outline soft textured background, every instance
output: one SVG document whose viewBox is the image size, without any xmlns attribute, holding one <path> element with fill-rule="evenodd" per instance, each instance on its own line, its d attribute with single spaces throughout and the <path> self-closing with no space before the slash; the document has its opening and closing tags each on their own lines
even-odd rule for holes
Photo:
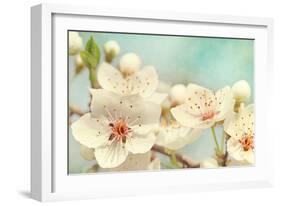
<svg viewBox="0 0 281 206">
<path fill-rule="evenodd" d="M 105 42 L 109 40 L 115 40 L 120 44 L 121 50 L 119 57 L 112 63 L 116 65 L 120 57 L 127 52 L 134 52 L 140 56 L 144 64 L 150 64 L 156 67 L 159 79 L 170 84 L 182 83 L 186 85 L 191 82 L 215 90 L 221 88 L 227 85 L 231 86 L 237 81 L 243 79 L 248 81 L 254 94 L 253 87 L 254 57 L 253 55 L 254 41 L 242 39 L 208 38 L 197 37 L 175 36 L 144 35 L 112 33 L 88 32 L 80 32 L 80 36 L 83 37 L 84 45 L 92 34 L 102 51 Z M 89 99 L 88 88 L 90 87 L 88 79 L 88 72 L 86 69 L 82 74 L 72 78 L 74 70 L 73 58 L 69 58 L 69 70 L 70 77 L 69 98 L 70 102 L 87 111 Z M 196 160 L 201 160 L 211 157 L 214 153 L 214 142 L 211 135 L 211 130 L 207 129 L 196 142 L 185 147 L 181 152 L 190 156 Z M 69 146 L 69 173 L 80 173 L 85 171 L 92 163 L 83 159 L 79 153 L 79 143 L 72 137 L 70 129 Z M 217 129 L 217 136 L 222 137 L 222 129 Z M 248 101 L 253 103 L 253 97 Z"/>
<path fill-rule="evenodd" d="M 29 198 L 30 182 L 30 61 L 30 6 L 47 1 L 43 0 L 11 0 L 7 1 L 3 1 L 0 8 L 1 30 L 0 34 L 1 44 L 0 54 L 1 60 L 1 68 L 0 83 L 1 99 L 0 103 L 1 113 L 1 141 L 0 160 L 1 164 L 0 189 L 1 194 L 0 199 L 1 205 L 18 205 L 25 206 L 42 205 L 42 204 Z M 258 1 L 254 0 L 235 0 L 230 1 L 220 0 L 205 1 L 201 0 L 192 1 L 184 0 L 169 0 L 165 1 L 161 0 L 137 0 L 133 1 L 129 0 L 105 0 L 101 1 L 95 0 L 49 0 L 47 2 L 79 4 L 90 5 L 94 7 L 103 6 L 115 8 L 131 8 L 143 10 L 166 11 L 176 11 L 196 13 L 215 14 L 221 14 L 251 16 L 264 16 L 273 17 L 275 21 L 274 36 L 274 55 L 275 61 L 274 65 L 275 71 L 273 80 L 275 88 L 274 97 L 272 104 L 272 109 L 276 112 L 276 116 L 272 116 L 272 130 L 276 132 L 275 141 L 274 159 L 275 165 L 275 187 L 264 189 L 248 189 L 228 191 L 215 191 L 211 192 L 170 195 L 166 194 L 146 196 L 78 201 L 50 203 L 45 203 L 44 205 L 59 205 L 63 206 L 92 205 L 105 205 L 109 206 L 118 205 L 126 206 L 139 205 L 157 205 L 161 206 L 182 205 L 200 205 L 204 206 L 209 205 L 239 206 L 246 205 L 280 205 L 281 183 L 280 185 L 281 169 L 281 152 L 280 148 L 281 142 L 280 118 L 281 110 L 281 97 L 280 93 L 281 83 L 281 64 L 279 60 L 281 51 L 281 24 L 280 1 L 274 0 L 262 0 Z"/>
</svg>

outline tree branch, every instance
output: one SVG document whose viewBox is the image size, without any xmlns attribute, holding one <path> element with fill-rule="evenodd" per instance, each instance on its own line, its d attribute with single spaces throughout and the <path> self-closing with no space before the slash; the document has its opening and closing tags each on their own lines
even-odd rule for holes
<svg viewBox="0 0 281 206">
<path fill-rule="evenodd" d="M 200 166 L 200 164 L 199 163 L 194 161 L 195 160 L 192 160 L 188 157 L 178 153 L 175 153 L 175 156 L 177 160 L 181 163 L 182 163 L 184 168 L 199 168 Z M 152 150 L 160 153 L 167 156 L 172 157 L 172 154 L 166 151 L 164 147 L 158 145 L 154 145 L 152 148 Z"/>
</svg>

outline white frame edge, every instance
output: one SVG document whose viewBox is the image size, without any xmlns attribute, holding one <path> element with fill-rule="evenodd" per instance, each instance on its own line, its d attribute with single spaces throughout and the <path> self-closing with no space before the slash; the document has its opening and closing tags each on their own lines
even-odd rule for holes
<svg viewBox="0 0 281 206">
<path fill-rule="evenodd" d="M 268 33 L 268 62 L 269 78 L 273 76 L 273 20 L 269 18 L 232 16 L 191 14 L 190 13 L 152 12 L 133 10 L 116 10 L 108 8 L 107 9 L 87 7 L 53 4 L 40 4 L 31 8 L 31 197 L 37 200 L 42 201 L 61 199 L 65 199 L 67 195 L 59 197 L 52 191 L 52 154 L 52 108 L 50 108 L 52 97 L 53 88 L 49 88 L 50 82 L 52 82 L 52 55 L 51 51 L 52 47 L 50 43 L 52 42 L 52 15 L 56 13 L 63 14 L 86 15 L 107 16 L 111 17 L 151 19 L 167 20 L 186 21 L 211 23 L 247 25 L 255 25 L 267 27 Z M 268 174 L 268 180 L 260 183 L 263 186 L 273 186 L 273 171 L 272 174 Z M 248 186 L 244 185 L 244 187 L 250 187 L 255 185 L 248 184 Z M 220 188 L 217 185 L 216 189 Z"/>
</svg>

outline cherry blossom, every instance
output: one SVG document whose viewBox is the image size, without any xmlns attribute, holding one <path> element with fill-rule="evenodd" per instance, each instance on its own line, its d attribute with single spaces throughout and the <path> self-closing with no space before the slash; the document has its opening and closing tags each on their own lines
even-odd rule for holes
<svg viewBox="0 0 281 206">
<path fill-rule="evenodd" d="M 219 122 L 225 119 L 229 112 L 233 110 L 234 102 L 233 96 L 231 90 L 229 86 L 227 86 L 215 92 L 195 84 L 189 84 L 187 87 L 187 97 L 184 103 L 171 109 L 171 112 L 176 120 L 181 124 L 187 127 L 194 128 L 204 129 L 205 128 L 209 128 L 215 125 L 215 123 Z"/>
<path fill-rule="evenodd" d="M 146 66 L 142 69 L 135 73 L 129 75 L 125 75 L 119 70 L 115 68 L 110 64 L 103 62 L 98 68 L 97 76 L 99 84 L 106 90 L 111 91 L 117 94 L 124 96 L 138 94 L 143 97 L 150 97 L 155 91 L 158 85 L 158 76 L 154 67 L 152 66 Z"/>
<path fill-rule="evenodd" d="M 229 136 L 230 134 L 230 138 L 227 142 L 227 150 L 231 158 L 232 158 L 237 161 L 249 163 L 251 164 L 254 163 L 254 105 L 252 104 L 246 107 L 241 111 L 239 113 L 235 113 L 232 115 L 225 121 L 224 126 L 225 131 Z"/>
<path fill-rule="evenodd" d="M 91 89 L 92 98 L 91 107 L 91 112 L 86 114 L 71 125 L 73 137 L 86 147 L 95 149 L 95 156 L 99 165 L 104 168 L 110 168 L 117 167 L 125 161 L 129 153 L 135 154 L 148 152 L 155 142 L 155 138 L 154 131 L 159 121 L 161 110 L 160 105 L 147 101 L 137 95 L 123 96 L 101 89 Z"/>
</svg>

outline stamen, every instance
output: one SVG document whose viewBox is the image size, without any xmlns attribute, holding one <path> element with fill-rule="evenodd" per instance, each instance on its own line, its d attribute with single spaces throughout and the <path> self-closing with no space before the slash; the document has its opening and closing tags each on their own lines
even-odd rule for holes
<svg viewBox="0 0 281 206">
<path fill-rule="evenodd" d="M 215 116 L 215 112 L 211 111 L 206 112 L 208 113 L 203 114 L 202 119 L 202 121 L 205 121 L 211 119 Z"/>
<path fill-rule="evenodd" d="M 252 135 L 246 135 L 242 137 L 239 141 L 242 146 L 244 151 L 247 151 L 251 149 L 254 149 L 254 136 Z"/>
<path fill-rule="evenodd" d="M 127 121 L 125 121 L 125 120 L 121 118 L 115 121 L 116 122 L 112 122 L 108 125 L 111 127 L 111 133 L 109 139 L 109 141 L 114 140 L 118 141 L 122 141 L 123 144 L 126 143 L 127 138 L 129 138 L 132 131 L 130 127 L 128 125 Z"/>
</svg>

